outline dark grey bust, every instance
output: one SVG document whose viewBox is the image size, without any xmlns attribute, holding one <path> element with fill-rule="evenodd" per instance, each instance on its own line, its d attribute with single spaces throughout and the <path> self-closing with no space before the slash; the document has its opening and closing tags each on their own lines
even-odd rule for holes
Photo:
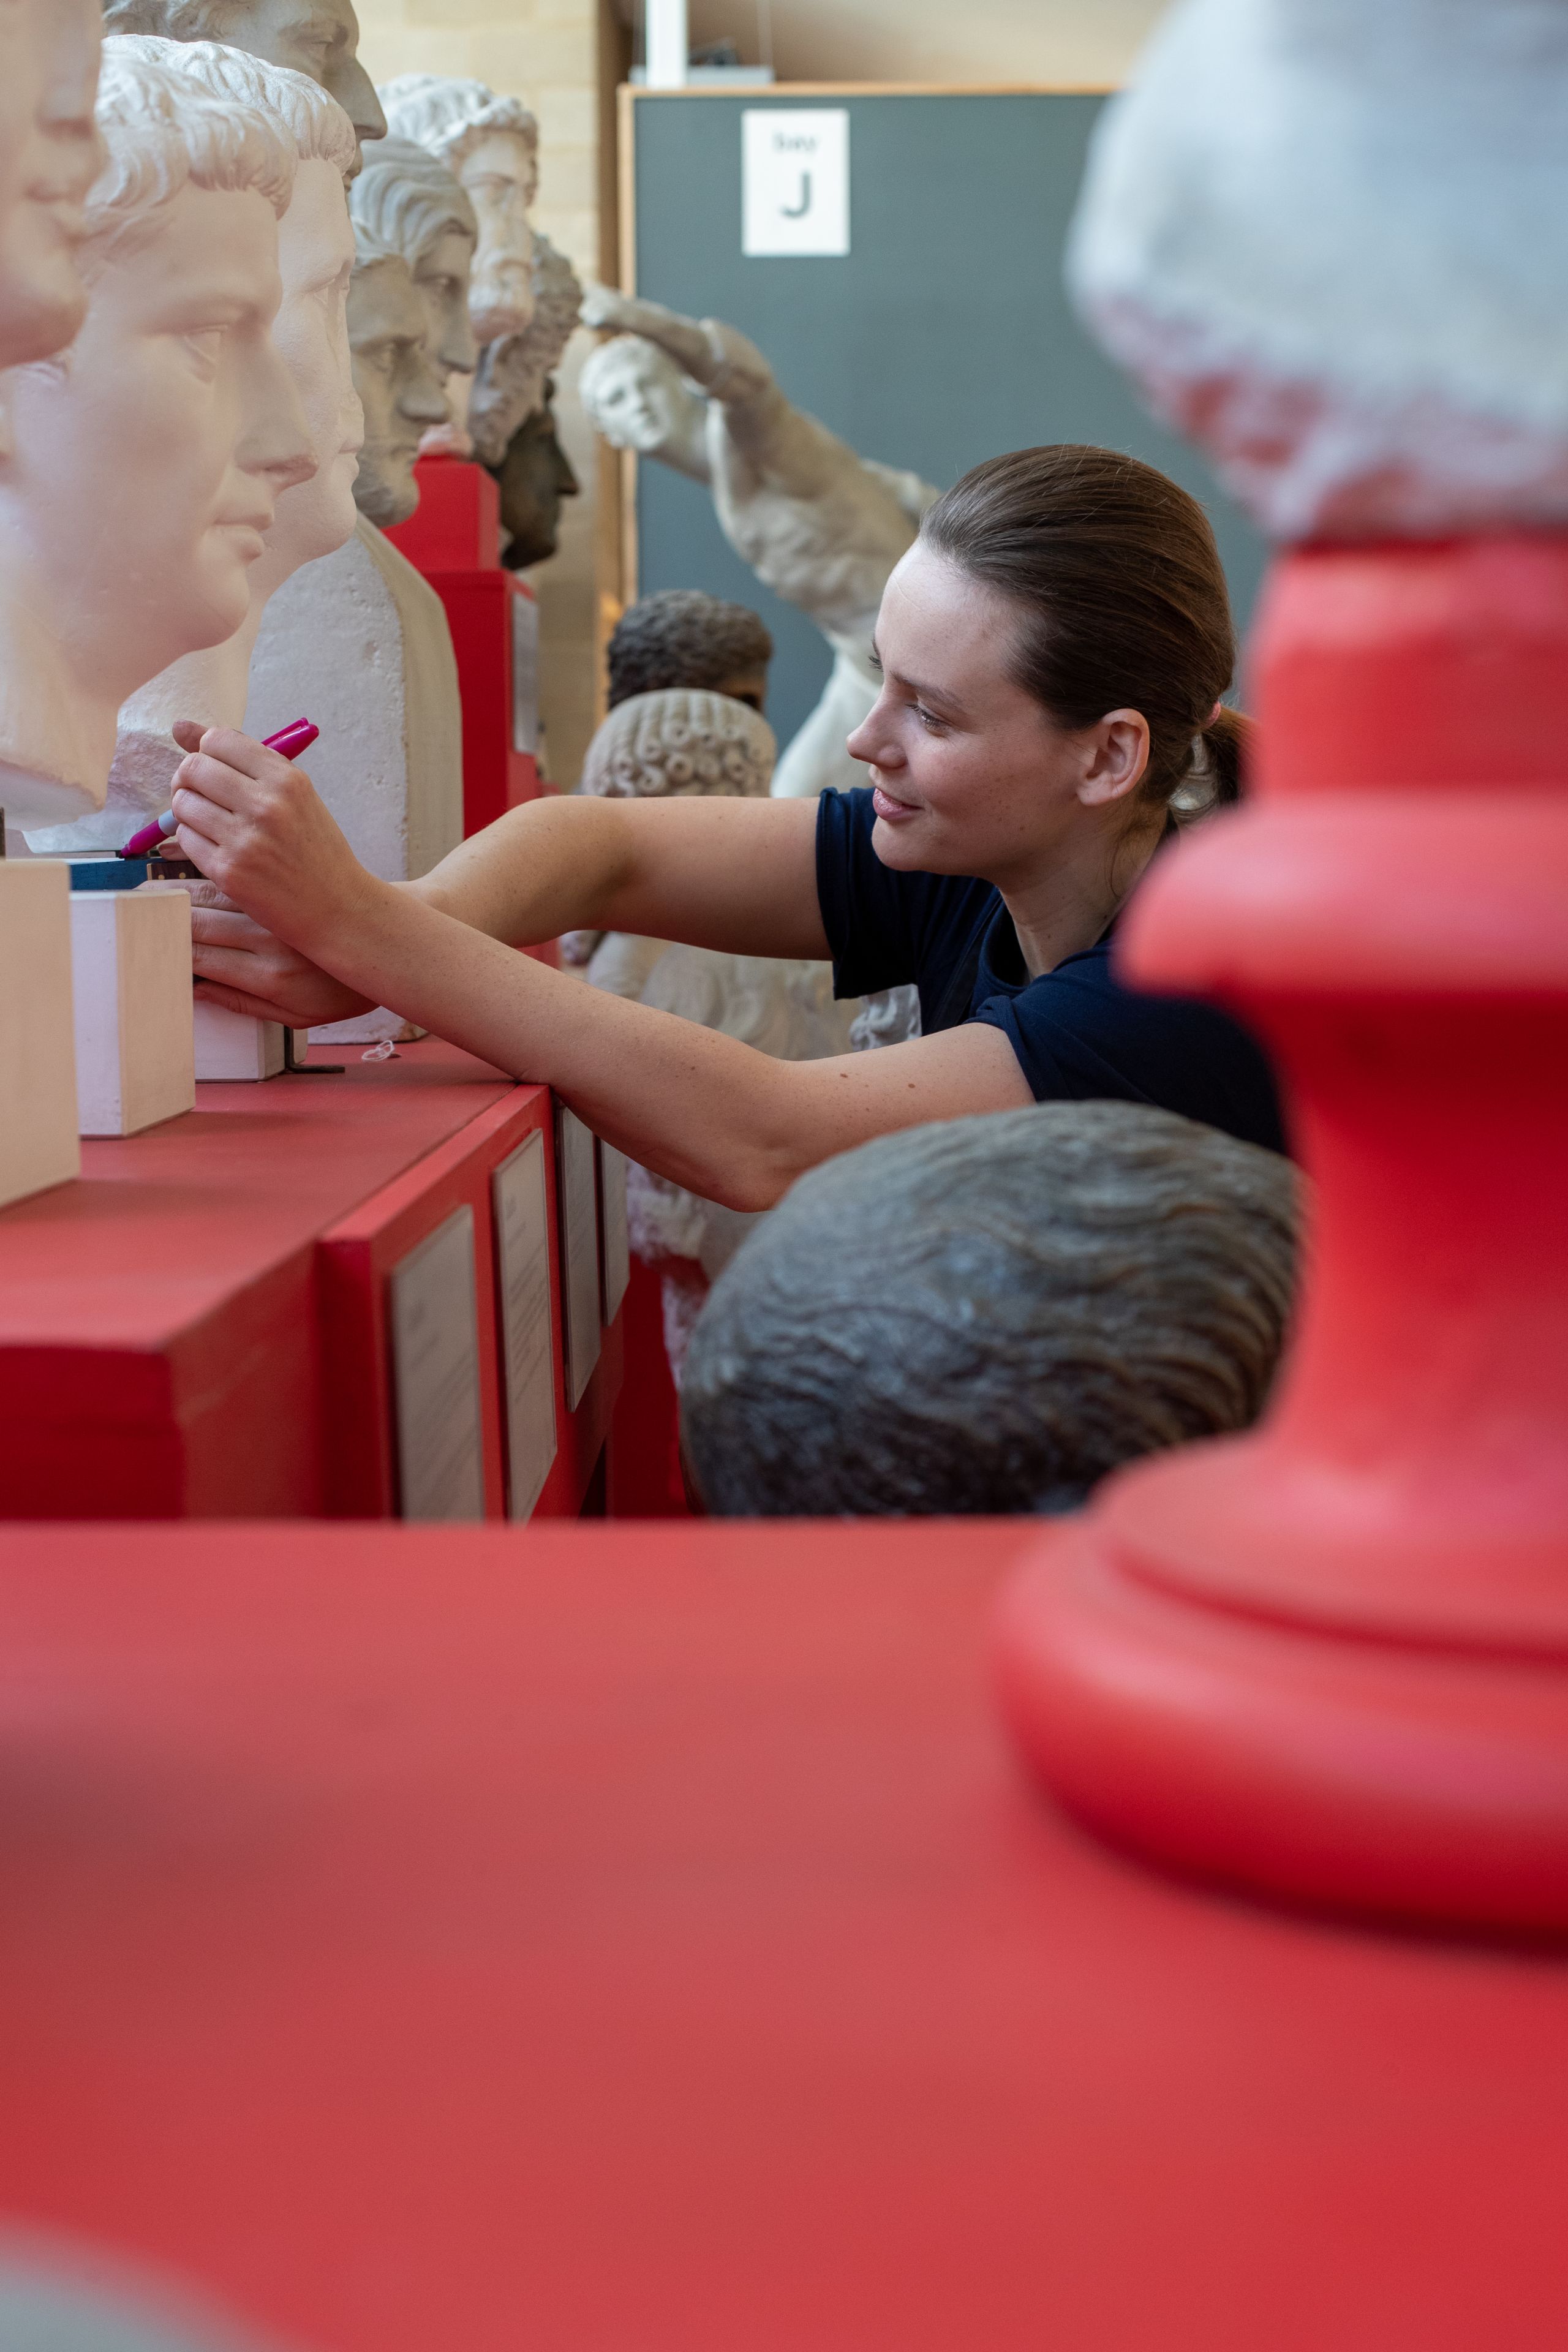
<svg viewBox="0 0 1568 2352">
<path fill-rule="evenodd" d="M 719 1516 L 1029 1513 L 1072 1508 L 1116 1465 L 1166 1446 L 1247 1426 L 1262 1408 L 1278 1360 L 1293 1290 L 1298 1181 L 1286 1160 L 1162 1110 L 1122 1103 L 1060 1103 L 908 1129 L 828 1161 L 802 1179 L 746 1242 L 714 1286 L 693 1332 L 681 1386 L 682 1442 L 706 1506 Z"/>
</svg>

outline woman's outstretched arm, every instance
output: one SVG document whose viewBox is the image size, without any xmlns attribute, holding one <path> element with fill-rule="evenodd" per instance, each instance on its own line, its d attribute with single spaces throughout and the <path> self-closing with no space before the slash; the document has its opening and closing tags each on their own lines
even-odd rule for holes
<svg viewBox="0 0 1568 2352">
<path fill-rule="evenodd" d="M 384 1004 L 520 1076 L 549 1084 L 605 1139 L 673 1181 L 740 1210 L 769 1207 L 806 1167 L 883 1132 L 933 1118 L 1026 1105 L 1030 1091 L 1003 1034 L 974 1025 L 898 1047 L 814 1063 L 782 1063 L 724 1035 L 592 990 L 516 952 L 485 925 L 457 919 L 430 897 L 383 882 L 363 870 L 304 776 L 249 739 L 214 730 L 181 771 L 174 803 L 181 847 L 248 915 L 363 998 Z M 788 929 L 753 900 L 754 877 L 747 867 L 742 898 L 757 923 L 747 938 L 725 917 L 674 934 L 744 951 L 809 956 L 826 951 L 812 877 L 815 938 L 809 944 L 764 945 Z M 623 877 L 588 918 L 649 930 L 659 927 Z M 805 816 L 805 849 L 811 850 L 810 804 L 713 802 L 708 812 Z M 700 802 L 626 809 L 635 818 L 704 811 Z M 583 922 L 577 902 L 562 919 Z"/>
</svg>

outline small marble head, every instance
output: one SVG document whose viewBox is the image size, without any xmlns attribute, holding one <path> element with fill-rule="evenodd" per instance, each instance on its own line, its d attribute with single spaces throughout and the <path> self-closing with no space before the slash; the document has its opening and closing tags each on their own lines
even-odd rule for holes
<svg viewBox="0 0 1568 2352">
<path fill-rule="evenodd" d="M 1248 1426 L 1268 1399 L 1292 1299 L 1298 1206 L 1295 1173 L 1284 1159 L 1151 1106 L 1070 1101 L 913 1128 L 846 1153 L 810 1171 L 756 1228 L 716 1282 L 693 1331 L 680 1391 L 683 1445 L 706 1506 L 719 1516 L 1017 1514 L 1073 1509 L 1116 1466 L 1160 1449 Z"/>
<path fill-rule="evenodd" d="M 607 649 L 609 707 L 613 709 L 631 697 L 672 688 L 700 688 L 746 703 L 760 714 L 764 707 L 767 674 L 773 650 L 772 637 L 759 616 L 750 608 L 692 590 L 665 590 L 637 600 L 625 612 L 612 634 Z"/>
<path fill-rule="evenodd" d="M 589 747 L 578 792 L 585 795 L 610 797 L 767 796 L 776 753 L 776 740 L 765 720 L 747 705 L 718 693 L 676 688 L 636 696 L 615 708 L 598 729 Z"/>
<path fill-rule="evenodd" d="M 709 478 L 705 445 L 708 401 L 668 354 L 652 342 L 635 335 L 618 335 L 599 345 L 584 361 L 578 393 L 591 425 L 614 447 L 657 458 L 700 480 Z"/>
</svg>

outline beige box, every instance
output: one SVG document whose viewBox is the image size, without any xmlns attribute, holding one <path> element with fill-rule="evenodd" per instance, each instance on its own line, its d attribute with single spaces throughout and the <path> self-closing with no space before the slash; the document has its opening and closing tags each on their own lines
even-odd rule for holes
<svg viewBox="0 0 1568 2352">
<path fill-rule="evenodd" d="M 184 889 L 165 892 L 110 891 L 74 894 L 69 898 L 79 1125 L 82 1135 L 131 1135 L 195 1108 L 194 1004 L 192 991 L 190 900 Z"/>
<path fill-rule="evenodd" d="M 196 1081 L 261 1081 L 281 1074 L 285 1064 L 283 1024 L 238 1013 L 207 1002 L 195 1002 L 195 1071 Z"/>
<path fill-rule="evenodd" d="M 0 860 L 0 1208 L 78 1176 L 79 1168 L 72 1010 L 71 900 L 64 862 Z"/>
</svg>

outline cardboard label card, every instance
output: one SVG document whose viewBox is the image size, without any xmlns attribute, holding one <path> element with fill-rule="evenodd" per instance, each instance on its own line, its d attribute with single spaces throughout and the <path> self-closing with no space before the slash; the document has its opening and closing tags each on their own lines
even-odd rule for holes
<svg viewBox="0 0 1568 2352">
<path fill-rule="evenodd" d="M 388 1278 L 398 1449 L 400 1515 L 408 1521 L 479 1520 L 484 1515 L 481 1420 L 473 1211 L 465 1205 L 403 1258 Z"/>
<path fill-rule="evenodd" d="M 769 108 L 742 110 L 742 253 L 746 256 L 847 256 L 850 250 L 849 205 L 849 116 L 847 109 Z"/>
<path fill-rule="evenodd" d="M 564 1106 L 556 1104 L 556 1133 L 563 1276 L 566 1390 L 569 1409 L 575 1412 L 599 1358 L 601 1335 L 600 1261 L 595 1139 L 592 1131 Z"/>
<path fill-rule="evenodd" d="M 624 1299 L 629 1280 L 629 1245 L 626 1201 L 627 1162 L 625 1154 L 598 1139 L 602 1266 L 601 1273 L 603 1321 L 606 1326 L 613 1322 Z"/>
<path fill-rule="evenodd" d="M 556 1455 L 551 1270 L 551 1234 L 548 1216 L 544 1137 L 537 1130 L 493 1173 L 492 1191 L 498 1250 L 509 1465 L 508 1506 L 511 1519 L 525 1520 L 531 1512 Z"/>
</svg>

